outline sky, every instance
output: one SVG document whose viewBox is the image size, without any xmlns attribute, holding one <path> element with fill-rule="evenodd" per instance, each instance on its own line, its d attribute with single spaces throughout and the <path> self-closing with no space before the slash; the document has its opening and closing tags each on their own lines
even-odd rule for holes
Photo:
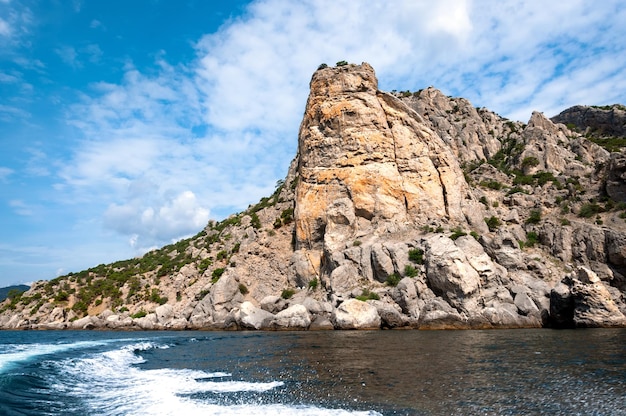
<svg viewBox="0 0 626 416">
<path fill-rule="evenodd" d="M 0 286 L 32 282 L 135 256 L 199 232 L 210 219 L 220 220 L 271 194 L 278 180 L 283 179 L 297 150 L 297 136 L 313 72 L 321 63 L 368 62 L 376 69 L 380 90 L 416 91 L 430 85 L 514 120 L 527 121 L 534 109 L 550 116 L 576 104 L 601 105 L 626 102 L 626 3 L 621 0 L 524 0 L 298 0 L 219 1 L 199 0 L 0 0 Z"/>
</svg>

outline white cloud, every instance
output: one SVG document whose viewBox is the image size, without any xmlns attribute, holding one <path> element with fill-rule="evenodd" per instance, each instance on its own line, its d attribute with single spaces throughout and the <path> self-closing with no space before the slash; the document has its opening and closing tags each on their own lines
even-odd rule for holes
<svg viewBox="0 0 626 416">
<path fill-rule="evenodd" d="M 0 19 L 0 35 L 3 36 L 7 36 L 7 37 L 11 35 L 11 28 L 9 23 L 5 20 L 1 18 Z"/>
<path fill-rule="evenodd" d="M 14 173 L 14 170 L 10 168 L 0 166 L 0 181 L 5 182 L 7 181 L 10 175 Z"/>
<path fill-rule="evenodd" d="M 30 216 L 34 215 L 34 211 L 33 207 L 21 200 L 14 199 L 9 201 L 9 205 L 14 211 L 17 215 L 24 216 Z"/>
<path fill-rule="evenodd" d="M 143 199 L 135 198 L 122 205 L 114 204 L 110 205 L 104 215 L 106 226 L 123 234 L 131 235 L 130 243 L 133 247 L 143 245 L 144 247 L 170 240 L 174 240 L 182 236 L 194 234 L 205 226 L 209 218 L 209 211 L 200 205 L 194 193 L 190 191 L 185 191 L 173 197 L 163 196 L 163 199 L 156 201 L 147 201 Z"/>
<path fill-rule="evenodd" d="M 17 119 L 25 119 L 30 118 L 31 114 L 25 110 L 18 107 L 0 104 L 0 120 L 3 121 L 11 122 Z"/>
<path fill-rule="evenodd" d="M 81 62 L 79 62 L 78 57 L 78 53 L 74 47 L 65 45 L 55 49 L 54 51 L 61 59 L 65 64 L 74 68 L 78 68 L 82 66 Z"/>
</svg>

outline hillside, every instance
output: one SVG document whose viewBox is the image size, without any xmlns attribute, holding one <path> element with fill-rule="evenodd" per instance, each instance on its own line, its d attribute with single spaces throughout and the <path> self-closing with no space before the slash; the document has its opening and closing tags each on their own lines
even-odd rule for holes
<svg viewBox="0 0 626 416">
<path fill-rule="evenodd" d="M 527 124 L 508 120 L 486 109 L 473 107 L 467 99 L 448 97 L 433 87 L 415 92 L 388 93 L 380 91 L 371 65 L 341 65 L 334 67 L 321 66 L 312 76 L 311 89 L 298 138 L 298 150 L 284 181 L 279 182 L 273 195 L 220 222 L 211 222 L 195 236 L 135 258 L 36 283 L 27 292 L 0 304 L 0 328 L 254 329 L 489 328 L 626 326 L 626 199 L 624 150 L 612 153 L 584 136 L 584 128 L 555 123 L 536 111 Z"/>
</svg>

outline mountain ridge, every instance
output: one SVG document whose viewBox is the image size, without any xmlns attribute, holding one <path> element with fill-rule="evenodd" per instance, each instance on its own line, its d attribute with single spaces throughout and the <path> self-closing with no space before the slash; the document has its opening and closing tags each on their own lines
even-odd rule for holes
<svg viewBox="0 0 626 416">
<path fill-rule="evenodd" d="M 211 222 L 196 236 L 151 252 L 142 257 L 104 265 L 48 281 L 36 282 L 29 291 L 0 305 L 0 328 L 280 329 L 465 328 L 626 326 L 624 290 L 626 286 L 626 205 L 624 152 L 611 153 L 563 124 L 557 124 L 535 111 L 527 124 L 507 120 L 484 108 L 476 109 L 466 99 L 447 97 L 432 87 L 411 94 L 379 91 L 373 67 L 365 63 L 322 67 L 312 75 L 311 89 L 298 138 L 298 150 L 284 181 L 279 181 L 274 195 L 220 222 Z"/>
</svg>

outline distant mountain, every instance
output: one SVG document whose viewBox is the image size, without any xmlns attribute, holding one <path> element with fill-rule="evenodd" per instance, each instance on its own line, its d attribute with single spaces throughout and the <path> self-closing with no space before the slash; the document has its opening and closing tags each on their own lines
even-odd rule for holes
<svg viewBox="0 0 626 416">
<path fill-rule="evenodd" d="M 419 91 L 381 92 L 373 69 L 369 64 L 355 65 L 340 61 L 335 68 L 322 65 L 312 76 L 309 96 L 299 132 L 297 153 L 284 180 L 278 182 L 274 194 L 220 222 L 212 221 L 195 236 L 130 259 L 35 283 L 29 292 L 0 304 L 0 328 L 72 329 L 250 329 L 497 328 L 626 326 L 626 153 L 619 140 L 595 142 L 582 131 L 590 112 L 557 123 L 534 111 L 527 123 L 508 120 L 485 108 L 475 108 L 467 99 L 450 97 L 431 87 Z M 620 107 L 609 107 L 606 117 L 593 110 L 605 133 L 609 124 L 620 120 Z"/>
<path fill-rule="evenodd" d="M 8 293 L 12 290 L 16 290 L 20 292 L 24 292 L 30 288 L 29 286 L 25 285 L 15 285 L 11 286 L 0 288 L 0 302 L 4 301 L 7 297 Z"/>
</svg>

